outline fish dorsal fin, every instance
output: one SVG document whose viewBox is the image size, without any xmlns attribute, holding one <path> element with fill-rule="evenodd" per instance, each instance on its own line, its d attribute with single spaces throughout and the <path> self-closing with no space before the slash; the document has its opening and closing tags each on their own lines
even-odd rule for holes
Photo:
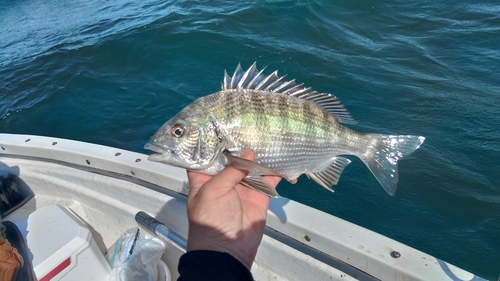
<svg viewBox="0 0 500 281">
<path fill-rule="evenodd" d="M 325 93 L 320 93 L 302 85 L 304 84 L 298 84 L 293 80 L 285 80 L 286 75 L 279 77 L 277 70 L 267 76 L 262 73 L 265 68 L 259 71 L 254 62 L 250 68 L 246 71 L 242 69 L 239 63 L 232 77 L 228 75 L 225 70 L 222 86 L 222 90 L 237 89 L 247 89 L 267 91 L 274 93 L 287 95 L 311 101 L 322 107 L 338 119 L 339 122 L 343 123 L 356 124 L 356 122 L 338 98 L 333 95 Z"/>
</svg>

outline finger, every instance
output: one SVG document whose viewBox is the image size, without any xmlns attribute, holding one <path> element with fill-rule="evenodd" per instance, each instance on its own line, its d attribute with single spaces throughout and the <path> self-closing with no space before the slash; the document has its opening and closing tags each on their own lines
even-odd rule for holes
<svg viewBox="0 0 500 281">
<path fill-rule="evenodd" d="M 248 175 L 248 171 L 244 171 L 230 166 L 226 166 L 219 174 L 213 177 L 205 183 L 203 184 L 203 188 L 207 191 L 214 192 L 213 196 L 217 196 L 223 193 L 229 192 L 231 190 L 237 185 Z M 241 157 L 248 160 L 255 160 L 255 153 L 250 149 L 245 149 L 242 153 Z M 190 174 L 189 176 L 195 181 L 199 183 L 200 180 L 207 179 L 198 175 Z M 199 186 L 194 188 L 199 189 Z M 193 192 L 198 192 L 197 190 Z"/>
<path fill-rule="evenodd" d="M 248 175 L 249 171 L 246 171 L 240 170 L 231 166 L 227 166 L 219 175 L 222 174 L 221 178 L 216 179 L 221 181 L 228 180 L 227 185 L 234 187 L 238 184 Z M 241 154 L 241 158 L 248 160 L 254 161 L 255 159 L 255 154 L 252 149 L 246 148 L 245 148 Z"/>
<path fill-rule="evenodd" d="M 252 149 L 246 148 L 245 148 L 242 153 L 241 158 L 252 161 L 255 161 L 255 153 Z"/>
<path fill-rule="evenodd" d="M 282 177 L 281 176 L 273 175 L 266 175 L 262 177 L 264 177 L 266 182 L 269 183 L 270 186 L 276 187 L 282 179 Z"/>
<path fill-rule="evenodd" d="M 197 194 L 202 185 L 204 184 L 212 178 L 213 178 L 213 176 L 196 172 L 197 171 L 189 171 L 188 169 L 187 174 L 189 186 L 189 195 L 194 194 L 192 195 Z"/>
<path fill-rule="evenodd" d="M 264 176 L 263 176 L 265 181 L 271 186 L 276 187 L 281 180 L 282 178 L 281 176 L 273 175 L 266 175 Z M 241 156 L 241 158 L 248 160 L 255 161 L 255 158 L 256 156 L 252 149 L 246 148 L 243 152 Z"/>
<path fill-rule="evenodd" d="M 267 210 L 269 205 L 270 197 L 262 192 L 256 190 L 240 184 L 237 186 L 237 190 L 241 199 L 243 200 L 252 202 L 254 204 L 264 211 L 264 214 Z M 276 187 L 282 178 L 280 176 L 276 176 L 272 175 L 273 176 L 263 176 L 265 182 L 267 182 L 269 186 Z M 256 156 L 254 152 L 249 149 L 245 149 L 243 152 L 241 157 L 245 159 L 254 161 Z"/>
<path fill-rule="evenodd" d="M 207 192 L 210 189 L 211 192 L 225 193 L 231 191 L 237 185 L 247 176 L 248 172 L 246 171 L 240 170 L 230 166 L 227 166 L 226 168 L 207 182 L 203 187 Z"/>
</svg>

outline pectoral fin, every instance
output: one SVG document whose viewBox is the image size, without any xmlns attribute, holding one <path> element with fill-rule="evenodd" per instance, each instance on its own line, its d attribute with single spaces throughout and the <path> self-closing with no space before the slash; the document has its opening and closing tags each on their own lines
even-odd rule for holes
<svg viewBox="0 0 500 281">
<path fill-rule="evenodd" d="M 305 174 L 326 189 L 333 192 L 331 186 L 337 184 L 341 174 L 346 166 L 352 162 L 348 159 L 343 157 L 334 157 L 332 163 L 325 169 L 321 171 L 313 173 L 307 173 Z"/>
<path fill-rule="evenodd" d="M 256 190 L 265 194 L 271 197 L 279 197 L 279 195 L 275 189 L 274 187 L 267 185 L 267 183 L 263 181 L 263 177 L 259 176 L 254 176 L 256 177 L 248 177 L 244 179 L 243 179 L 241 183 L 246 186 Z"/>
<path fill-rule="evenodd" d="M 246 186 L 261 192 L 271 197 L 279 197 L 279 195 L 276 191 L 274 187 L 270 186 L 266 183 L 261 175 L 280 175 L 275 171 L 268 167 L 253 161 L 248 160 L 232 155 L 228 150 L 223 152 L 227 159 L 227 164 L 234 167 L 238 169 L 249 171 L 251 174 L 251 176 L 247 176 L 241 183 Z"/>
<path fill-rule="evenodd" d="M 277 172 L 272 169 L 268 167 L 253 161 L 248 160 L 232 155 L 231 155 L 229 151 L 225 151 L 223 152 L 227 159 L 227 165 L 229 165 L 239 169 L 251 172 L 254 175 L 279 175 Z"/>
</svg>

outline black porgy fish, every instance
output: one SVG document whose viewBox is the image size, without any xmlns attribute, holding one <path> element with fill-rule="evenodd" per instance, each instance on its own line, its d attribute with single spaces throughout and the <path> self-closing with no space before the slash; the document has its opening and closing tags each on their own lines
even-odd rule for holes
<svg viewBox="0 0 500 281">
<path fill-rule="evenodd" d="M 225 73 L 221 91 L 197 99 L 168 121 L 155 133 L 144 148 L 157 152 L 147 159 L 209 174 L 217 174 L 228 164 L 251 172 L 241 183 L 272 196 L 278 196 L 274 188 L 267 186 L 262 180 L 262 175 L 270 174 L 279 175 L 294 184 L 301 174 L 305 174 L 323 187 L 332 191 L 331 186 L 337 184 L 342 171 L 351 161 L 341 155 L 354 155 L 361 159 L 388 193 L 393 196 L 397 188 L 398 176 L 397 162 L 417 149 L 426 140 L 423 136 L 403 135 L 388 135 L 369 133 L 360 133 L 345 127 L 340 123 L 355 124 L 350 114 L 336 97 L 330 94 L 319 93 L 278 75 L 276 71 L 269 75 L 262 75 L 263 70 L 259 71 L 255 63 L 246 71 L 238 65 L 232 77 Z M 256 154 L 255 162 L 245 160 L 239 157 L 245 148 L 252 148 Z"/>
</svg>

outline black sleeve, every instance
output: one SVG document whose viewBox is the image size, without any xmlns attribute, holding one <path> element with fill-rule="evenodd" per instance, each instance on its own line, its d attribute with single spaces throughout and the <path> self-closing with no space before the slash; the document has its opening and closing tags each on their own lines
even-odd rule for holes
<svg viewBox="0 0 500 281">
<path fill-rule="evenodd" d="M 254 281 L 250 271 L 238 260 L 229 254 L 221 252 L 204 250 L 197 250 L 188 252 L 182 255 L 179 261 L 178 270 L 180 276 L 177 281 L 192 281 L 203 280 L 210 281 L 212 280 L 237 281 L 243 280 Z"/>
</svg>

